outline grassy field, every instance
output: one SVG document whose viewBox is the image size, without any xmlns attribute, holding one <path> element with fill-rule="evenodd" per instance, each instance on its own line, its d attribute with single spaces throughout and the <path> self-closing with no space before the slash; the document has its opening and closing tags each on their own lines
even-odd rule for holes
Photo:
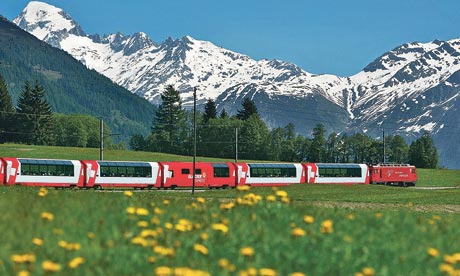
<svg viewBox="0 0 460 276">
<path fill-rule="evenodd" d="M 364 185 L 295 185 L 287 187 L 216 190 L 199 190 L 193 195 L 188 191 L 58 190 L 16 186 L 0 187 L 0 207 L 3 212 L 0 218 L 0 275 L 323 275 L 458 275 L 460 271 L 460 212 L 459 172 L 448 170 L 419 170 L 419 181 L 416 188 L 406 188 Z M 58 148 L 12 145 L 0 145 L 0 156 L 75 159 L 98 159 L 98 149 Z M 106 151 L 105 158 L 113 160 L 174 160 L 191 161 L 189 157 L 122 151 Z M 422 189 L 427 186 L 450 187 L 449 189 Z"/>
</svg>

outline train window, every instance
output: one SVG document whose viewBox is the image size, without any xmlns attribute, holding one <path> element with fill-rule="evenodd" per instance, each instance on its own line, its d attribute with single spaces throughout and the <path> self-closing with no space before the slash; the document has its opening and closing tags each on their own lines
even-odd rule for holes
<svg viewBox="0 0 460 276">
<path fill-rule="evenodd" d="M 250 176 L 253 177 L 296 177 L 297 172 L 295 166 L 290 164 L 250 164 Z"/>
<path fill-rule="evenodd" d="M 52 176 L 74 176 L 74 168 L 73 164 L 69 161 L 51 160 L 46 160 L 24 159 L 20 159 L 21 165 L 21 175 L 29 175 Z"/>
<path fill-rule="evenodd" d="M 190 169 L 182 169 L 181 172 L 183 174 L 190 174 Z"/>
<path fill-rule="evenodd" d="M 201 169 L 195 169 L 195 174 L 197 175 L 201 175 L 202 173 Z"/>
<path fill-rule="evenodd" d="M 411 170 L 411 173 L 415 174 L 415 169 L 413 167 Z"/>
<path fill-rule="evenodd" d="M 361 168 L 357 167 L 319 167 L 319 176 L 322 177 L 362 177 L 361 172 L 362 174 Z"/>
<path fill-rule="evenodd" d="M 226 168 L 214 168 L 214 177 L 229 177 L 229 169 L 228 167 Z"/>
</svg>

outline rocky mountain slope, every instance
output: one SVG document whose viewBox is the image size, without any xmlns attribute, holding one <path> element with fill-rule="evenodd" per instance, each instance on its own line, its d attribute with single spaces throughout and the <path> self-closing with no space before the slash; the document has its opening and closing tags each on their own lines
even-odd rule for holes
<svg viewBox="0 0 460 276">
<path fill-rule="evenodd" d="M 264 120 L 272 127 L 293 122 L 301 134 L 308 134 L 316 124 L 323 123 L 329 131 L 362 131 L 374 137 L 381 136 L 383 129 L 390 135 L 400 134 L 410 139 L 420 136 L 425 130 L 431 133 L 438 147 L 442 164 L 449 167 L 460 167 L 460 151 L 455 145 L 455 133 L 459 132 L 457 99 L 460 91 L 460 40 L 438 41 L 404 44 L 382 55 L 354 76 L 342 77 L 331 75 L 317 75 L 306 72 L 294 64 L 276 60 L 254 60 L 247 56 L 218 47 L 210 42 L 197 40 L 189 36 L 174 40 L 168 39 L 161 43 L 154 43 L 144 32 L 126 36 L 120 33 L 103 36 L 86 34 L 83 30 L 70 16 L 60 9 L 41 2 L 31 2 L 13 22 L 23 29 L 54 46 L 65 50 L 88 67 L 96 70 L 131 91 L 155 104 L 159 102 L 159 95 L 166 85 L 172 84 L 180 91 L 186 105 L 191 105 L 193 87 L 198 87 L 198 103 L 201 104 L 209 98 L 215 99 L 219 109 L 225 108 L 231 113 L 239 109 L 241 100 L 248 96 L 254 99 Z"/>
</svg>

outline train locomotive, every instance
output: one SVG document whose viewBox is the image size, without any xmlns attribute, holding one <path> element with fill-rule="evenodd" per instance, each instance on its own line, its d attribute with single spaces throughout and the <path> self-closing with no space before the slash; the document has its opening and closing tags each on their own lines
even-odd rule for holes
<svg viewBox="0 0 460 276">
<path fill-rule="evenodd" d="M 378 184 L 404 186 L 415 186 L 417 179 L 415 166 L 404 164 L 347 164 L 325 163 L 263 163 L 219 162 L 196 162 L 193 173 L 193 162 L 159 162 L 125 161 L 71 160 L 20 158 L 6 158 L 0 158 L 0 184 L 68 188 L 74 187 L 81 188 L 154 188 L 161 189 L 190 188 L 194 185 L 198 188 L 230 188 L 240 185 L 263 186 L 278 186 L 309 183 L 314 184 Z"/>
</svg>

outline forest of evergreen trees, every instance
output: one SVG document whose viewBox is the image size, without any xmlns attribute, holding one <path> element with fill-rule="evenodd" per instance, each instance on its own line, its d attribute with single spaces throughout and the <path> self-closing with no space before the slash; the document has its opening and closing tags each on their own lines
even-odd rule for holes
<svg viewBox="0 0 460 276">
<path fill-rule="evenodd" d="M 261 119 L 254 102 L 247 97 L 242 103 L 242 107 L 235 116 L 229 116 L 224 108 L 218 115 L 215 101 L 208 99 L 203 112 L 196 117 L 197 131 L 197 155 L 202 156 L 224 158 L 234 158 L 256 160 L 268 160 L 292 162 L 359 163 L 377 163 L 382 162 L 409 163 L 422 168 L 435 168 L 438 164 L 438 153 L 428 133 L 408 145 L 403 137 L 398 135 L 385 137 L 385 143 L 381 140 L 374 139 L 361 133 L 357 133 L 352 135 L 331 133 L 327 136 L 327 131 L 322 124 L 318 124 L 311 132 L 311 138 L 304 137 L 296 133 L 294 124 L 290 124 L 270 130 Z M 161 102 L 153 122 L 151 134 L 146 137 L 139 135 L 134 135 L 130 141 L 131 149 L 138 150 L 160 152 L 187 155 L 192 155 L 193 143 L 192 131 L 193 121 L 193 114 L 183 108 L 179 92 L 175 90 L 173 86 L 169 86 L 161 95 Z"/>
<path fill-rule="evenodd" d="M 45 90 L 37 80 L 32 84 L 28 81 L 26 81 L 19 98 L 15 107 L 4 80 L 0 74 L 0 143 L 8 142 L 41 145 L 71 146 L 80 147 L 99 147 L 100 141 L 100 119 L 87 115 L 68 115 L 53 113 L 50 105 L 45 99 Z M 104 125 L 104 141 L 109 147 L 113 145 L 110 135 L 110 129 Z"/>
</svg>

